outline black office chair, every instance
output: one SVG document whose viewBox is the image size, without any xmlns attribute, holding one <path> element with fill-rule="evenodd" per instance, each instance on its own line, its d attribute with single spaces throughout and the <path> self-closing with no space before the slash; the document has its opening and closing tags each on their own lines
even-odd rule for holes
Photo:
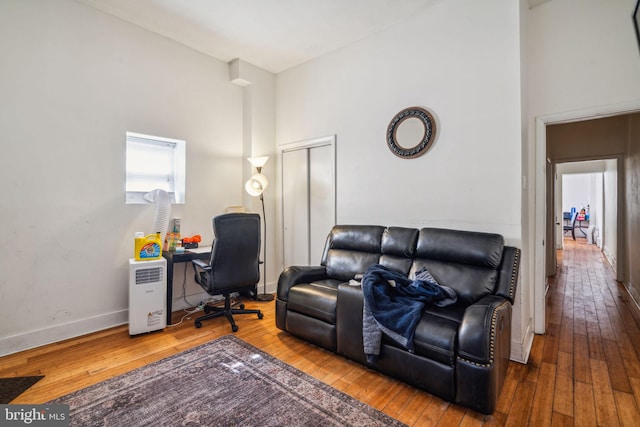
<svg viewBox="0 0 640 427">
<path fill-rule="evenodd" d="M 232 315 L 237 314 L 257 314 L 258 319 L 262 319 L 263 315 L 260 310 L 245 310 L 242 303 L 238 309 L 232 308 L 230 295 L 235 292 L 247 291 L 255 291 L 260 279 L 260 270 L 259 272 L 261 239 L 260 218 L 259 214 L 245 213 L 230 213 L 217 216 L 212 219 L 214 233 L 215 237 L 212 246 L 211 256 L 208 264 L 201 260 L 193 260 L 192 264 L 196 272 L 195 281 L 203 287 L 209 295 L 224 295 L 224 308 L 214 307 L 208 305 L 204 307 L 205 315 L 195 320 L 195 327 L 200 328 L 204 320 L 225 316 L 231 324 L 234 333 L 238 330 Z"/>
<path fill-rule="evenodd" d="M 569 224 L 563 224 L 563 234 L 567 232 L 568 231 L 570 231 L 572 236 L 573 240 L 576 240 L 575 235 L 575 226 L 577 215 L 577 211 L 574 211 L 571 215 L 570 221 Z"/>
</svg>

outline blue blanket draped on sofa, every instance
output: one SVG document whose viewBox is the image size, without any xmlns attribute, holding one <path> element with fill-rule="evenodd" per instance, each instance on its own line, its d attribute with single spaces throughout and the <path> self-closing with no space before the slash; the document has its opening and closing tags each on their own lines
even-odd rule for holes
<svg viewBox="0 0 640 427">
<path fill-rule="evenodd" d="M 456 293 L 453 289 L 439 284 L 427 270 L 423 269 L 416 273 L 416 280 L 412 280 L 405 276 L 376 263 L 368 268 L 362 279 L 362 288 L 364 300 L 363 319 L 363 331 L 364 351 L 370 363 L 374 362 L 379 354 L 382 335 L 382 331 L 412 353 L 414 349 L 413 342 L 415 330 L 426 304 L 431 303 L 441 306 L 445 306 L 455 303 L 457 299 Z"/>
</svg>

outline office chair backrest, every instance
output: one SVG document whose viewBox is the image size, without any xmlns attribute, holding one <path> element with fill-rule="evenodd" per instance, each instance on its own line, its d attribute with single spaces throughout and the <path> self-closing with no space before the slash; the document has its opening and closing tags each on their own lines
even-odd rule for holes
<svg viewBox="0 0 640 427">
<path fill-rule="evenodd" d="M 212 219 L 214 235 L 210 260 L 209 264 L 212 268 L 209 284 L 213 289 L 240 288 L 255 285 L 260 281 L 260 273 L 259 269 L 261 240 L 260 215 L 251 213 L 230 213 L 217 216 Z"/>
<path fill-rule="evenodd" d="M 576 219 L 577 221 L 578 212 L 576 211 L 575 210 L 572 214 L 571 222 L 571 226 L 572 228 L 575 227 Z"/>
</svg>

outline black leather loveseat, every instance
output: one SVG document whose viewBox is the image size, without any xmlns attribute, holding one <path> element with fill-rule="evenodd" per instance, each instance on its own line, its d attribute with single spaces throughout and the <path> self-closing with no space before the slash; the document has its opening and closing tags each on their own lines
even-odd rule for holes
<svg viewBox="0 0 640 427">
<path fill-rule="evenodd" d="M 510 355 L 512 306 L 518 280 L 520 249 L 504 245 L 503 237 L 496 234 L 430 228 L 416 229 L 397 227 L 341 225 L 334 227 L 328 236 L 320 266 L 290 266 L 279 277 L 276 304 L 276 326 L 296 336 L 420 388 L 451 402 L 455 402 L 486 414 L 493 413 L 505 377 Z M 366 271 L 374 263 L 412 278 L 418 270 L 426 268 L 440 284 L 453 288 L 457 294 L 457 303 L 444 307 L 428 304 L 415 330 L 413 353 L 384 335 L 378 360 L 369 363 L 363 349 L 363 295 L 361 287 L 349 280 Z"/>
</svg>

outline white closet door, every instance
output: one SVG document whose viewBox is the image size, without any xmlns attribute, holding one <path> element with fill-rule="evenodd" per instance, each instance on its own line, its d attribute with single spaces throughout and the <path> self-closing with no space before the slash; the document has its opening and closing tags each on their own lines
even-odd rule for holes
<svg viewBox="0 0 640 427">
<path fill-rule="evenodd" d="M 335 207 L 334 202 L 335 198 L 333 180 L 334 175 L 332 157 L 332 147 L 328 145 L 323 146 L 313 147 L 309 149 L 309 223 L 310 265 L 319 265 L 321 260 L 326 238 L 330 230 L 335 224 Z"/>
<path fill-rule="evenodd" d="M 282 146 L 282 174 L 284 266 L 299 265 L 319 265 L 321 260 L 327 235 L 336 222 L 335 187 L 335 137 L 331 136 Z"/>
<path fill-rule="evenodd" d="M 308 178 L 309 174 L 308 167 L 308 149 L 282 152 L 283 188 L 284 250 L 284 259 L 285 267 L 292 265 L 309 265 L 309 211 Z"/>
</svg>

